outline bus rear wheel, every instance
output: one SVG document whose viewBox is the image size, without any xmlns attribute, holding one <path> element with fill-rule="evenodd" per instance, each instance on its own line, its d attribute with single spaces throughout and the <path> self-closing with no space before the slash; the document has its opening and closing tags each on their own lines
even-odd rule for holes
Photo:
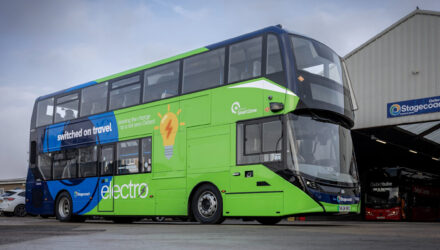
<svg viewBox="0 0 440 250">
<path fill-rule="evenodd" d="M 274 225 L 281 221 L 282 218 L 278 217 L 262 217 L 255 219 L 260 223 L 264 225 Z"/>
<path fill-rule="evenodd" d="M 56 217 L 59 221 L 64 222 L 68 222 L 72 221 L 73 216 L 72 215 L 72 208 L 73 208 L 72 204 L 72 200 L 70 196 L 67 192 L 62 192 L 58 197 L 56 201 L 56 205 L 55 209 Z"/>
<path fill-rule="evenodd" d="M 222 202 L 222 198 L 220 193 L 217 188 L 212 185 L 208 184 L 204 184 L 197 190 L 192 198 L 191 206 L 191 210 L 194 216 L 197 221 L 203 224 L 221 224 L 224 220 L 222 213 L 223 206 Z"/>
</svg>

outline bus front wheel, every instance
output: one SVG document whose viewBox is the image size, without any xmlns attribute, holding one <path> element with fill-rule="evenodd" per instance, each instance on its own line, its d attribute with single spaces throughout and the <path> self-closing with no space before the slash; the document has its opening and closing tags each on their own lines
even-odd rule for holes
<svg viewBox="0 0 440 250">
<path fill-rule="evenodd" d="M 72 204 L 72 200 L 70 196 L 67 192 L 62 192 L 58 197 L 56 201 L 56 207 L 55 209 L 56 217 L 59 221 L 63 222 L 67 222 L 72 221 L 72 208 L 73 208 Z"/>
<path fill-rule="evenodd" d="M 197 221 L 203 224 L 221 224 L 224 220 L 222 213 L 223 204 L 221 195 L 217 188 L 212 185 L 208 184 L 204 184 L 196 191 L 192 199 L 191 205 L 191 209 L 194 216 Z"/>
</svg>

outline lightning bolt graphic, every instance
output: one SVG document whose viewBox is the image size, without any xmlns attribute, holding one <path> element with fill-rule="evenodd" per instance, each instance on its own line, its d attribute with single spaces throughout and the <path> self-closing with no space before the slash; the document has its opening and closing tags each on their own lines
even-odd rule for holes
<svg viewBox="0 0 440 250">
<path fill-rule="evenodd" d="M 167 136 L 165 137 L 169 138 L 170 135 L 172 130 L 171 124 L 171 120 L 170 119 L 165 129 L 167 132 Z"/>
</svg>

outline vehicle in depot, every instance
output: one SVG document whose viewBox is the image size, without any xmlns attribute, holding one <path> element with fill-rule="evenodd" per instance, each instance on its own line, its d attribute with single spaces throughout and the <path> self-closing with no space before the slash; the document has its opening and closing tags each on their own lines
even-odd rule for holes
<svg viewBox="0 0 440 250">
<path fill-rule="evenodd" d="M 436 175 L 407 168 L 397 167 L 392 167 L 388 168 L 374 168 L 368 172 L 367 180 L 368 186 L 365 191 L 365 220 L 391 220 L 398 221 L 402 220 L 415 221 L 436 221 L 440 220 L 440 178 Z"/>
<path fill-rule="evenodd" d="M 388 168 L 380 169 L 376 168 L 369 171 L 367 178 L 367 186 L 365 192 L 365 220 L 401 220 L 406 217 L 403 210 L 404 202 L 402 198 L 402 190 L 400 187 L 400 168 Z"/>
<path fill-rule="evenodd" d="M 25 206 L 25 190 L 21 189 L 16 189 L 12 190 L 8 190 L 1 196 L 0 201 L 0 212 L 6 216 L 16 216 L 23 217 L 27 215 L 27 214 Z"/>
<path fill-rule="evenodd" d="M 360 212 L 360 187 L 350 130 L 353 125 L 353 112 L 349 81 L 341 58 L 327 46 L 313 39 L 287 31 L 278 25 L 269 27 L 244 35 L 54 93 L 39 97 L 35 103 L 31 121 L 29 169 L 26 186 L 27 212 L 44 216 L 55 216 L 61 221 L 81 221 L 90 216 L 99 216 L 119 222 L 131 222 L 138 219 L 166 217 L 195 219 L 201 223 L 220 223 L 226 218 L 254 219 L 264 224 L 274 224 L 287 216 L 311 214 L 343 214 Z"/>
</svg>

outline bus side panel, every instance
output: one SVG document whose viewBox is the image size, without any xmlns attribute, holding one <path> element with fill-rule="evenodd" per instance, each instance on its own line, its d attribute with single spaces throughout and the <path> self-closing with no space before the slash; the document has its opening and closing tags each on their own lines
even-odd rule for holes
<svg viewBox="0 0 440 250">
<path fill-rule="evenodd" d="M 185 127 L 181 126 L 177 130 L 173 147 L 172 155 L 167 155 L 163 141 L 164 135 L 160 134 L 158 130 L 155 131 L 153 138 L 153 163 L 152 167 L 153 175 L 150 194 L 155 203 L 155 214 L 164 216 L 169 215 L 181 216 L 186 215 L 186 171 L 185 160 L 186 153 L 185 144 L 186 138 Z"/>
<path fill-rule="evenodd" d="M 273 192 L 269 193 L 244 193 L 226 194 L 226 205 L 224 209 L 224 215 L 229 216 L 279 216 L 282 214 L 284 201 L 284 196 L 283 192 Z"/>
<path fill-rule="evenodd" d="M 98 204 L 99 186 L 99 177 L 89 177 L 91 178 L 75 179 L 55 180 L 46 182 L 51 196 L 54 201 L 60 192 L 64 191 L 68 192 L 72 199 L 73 207 L 73 214 L 78 214 L 83 215 L 96 208 Z"/>
<path fill-rule="evenodd" d="M 113 186 L 114 210 L 114 215 L 154 215 L 154 200 L 150 196 L 152 191 L 154 192 L 151 187 L 151 174 L 147 173 L 140 174 L 135 174 L 123 175 L 115 176 Z"/>
<path fill-rule="evenodd" d="M 188 191 L 188 196 L 193 191 L 194 187 L 201 183 L 206 182 L 211 183 L 217 187 L 219 191 L 225 190 L 229 189 L 230 148 L 231 144 L 230 139 L 230 125 L 224 125 L 222 126 L 214 126 L 210 127 L 206 126 L 202 127 L 196 127 L 188 129 L 187 151 Z"/>
<path fill-rule="evenodd" d="M 152 179 L 150 199 L 154 200 L 155 211 L 155 215 L 170 216 L 181 216 L 186 215 L 186 168 L 185 164 L 186 154 L 185 144 L 186 140 L 185 126 L 186 126 L 184 113 L 185 114 L 191 111 L 182 106 L 180 102 L 173 102 L 166 106 L 163 104 L 159 127 L 153 131 L 153 152 Z"/>
<path fill-rule="evenodd" d="M 35 180 L 35 176 L 33 170 L 37 171 L 38 170 L 29 168 L 26 183 L 26 211 L 30 214 L 54 215 L 54 202 L 48 191 L 47 185 L 45 181 L 39 181 Z"/>
<path fill-rule="evenodd" d="M 231 187 L 225 196 L 225 208 L 224 206 L 225 215 L 234 216 L 283 216 L 300 213 L 304 213 L 323 212 L 323 208 L 307 194 L 292 184 L 285 180 L 273 171 L 262 165 L 256 164 L 257 165 L 235 166 L 230 168 Z M 248 174 L 250 171 L 252 175 Z"/>
</svg>

